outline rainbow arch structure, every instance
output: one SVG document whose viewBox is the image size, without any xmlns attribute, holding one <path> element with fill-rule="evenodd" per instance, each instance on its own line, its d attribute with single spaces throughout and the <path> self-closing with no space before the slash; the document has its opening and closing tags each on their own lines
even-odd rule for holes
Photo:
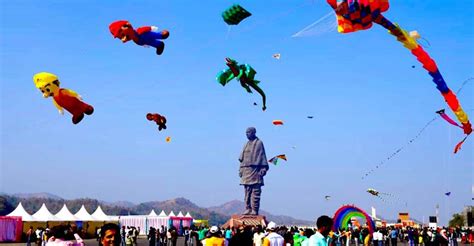
<svg viewBox="0 0 474 246">
<path fill-rule="evenodd" d="M 375 229 L 375 224 L 371 217 L 363 210 L 353 205 L 345 205 L 343 206 L 337 210 L 333 218 L 334 223 L 333 226 L 333 231 L 337 231 L 340 228 L 347 229 L 348 224 L 352 217 L 353 218 L 361 218 L 366 220 L 370 234 L 371 236 Z"/>
</svg>

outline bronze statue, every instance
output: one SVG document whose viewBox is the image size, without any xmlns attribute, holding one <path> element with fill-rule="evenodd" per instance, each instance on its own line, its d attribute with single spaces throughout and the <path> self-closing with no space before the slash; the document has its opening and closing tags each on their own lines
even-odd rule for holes
<svg viewBox="0 0 474 246">
<path fill-rule="evenodd" d="M 263 143 L 260 139 L 256 137 L 256 130 L 254 127 L 250 127 L 246 130 L 246 134 L 249 141 L 245 145 L 239 159 L 240 163 L 239 174 L 241 178 L 240 184 L 244 186 L 245 190 L 245 196 L 244 198 L 246 206 L 245 215 L 258 215 L 260 204 L 261 188 L 264 184 L 263 178 L 269 168 Z"/>
</svg>

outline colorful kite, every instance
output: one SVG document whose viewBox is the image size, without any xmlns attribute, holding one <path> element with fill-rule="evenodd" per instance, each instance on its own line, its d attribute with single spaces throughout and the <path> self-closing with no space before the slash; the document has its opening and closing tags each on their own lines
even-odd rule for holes
<svg viewBox="0 0 474 246">
<path fill-rule="evenodd" d="M 445 113 L 445 109 L 442 109 L 435 112 L 440 115 L 443 119 L 452 125 L 456 126 L 462 129 L 464 128 L 461 126 L 447 115 Z"/>
<path fill-rule="evenodd" d="M 428 72 L 447 103 L 461 124 L 466 137 L 456 146 L 454 153 L 458 151 L 463 143 L 472 131 L 472 127 L 467 115 L 462 108 L 454 93 L 449 89 L 438 68 L 435 62 L 417 42 L 414 38 L 420 35 L 417 32 L 412 34 L 414 37 L 411 36 L 405 30 L 401 29 L 398 25 L 391 22 L 381 14 L 389 9 L 389 0 L 343 0 L 341 3 L 336 0 L 327 0 L 328 4 L 332 7 L 336 14 L 338 25 L 338 31 L 341 33 L 347 33 L 369 29 L 374 22 L 382 26 L 386 29 L 413 54 Z"/>
<path fill-rule="evenodd" d="M 278 155 L 272 158 L 267 162 L 272 163 L 275 165 L 279 164 L 278 163 L 278 160 L 281 159 L 287 161 L 286 155 L 284 154 L 280 154 L 282 155 Z"/>
<path fill-rule="evenodd" d="M 333 218 L 334 223 L 332 229 L 335 233 L 336 232 L 340 229 L 348 229 L 348 226 L 352 219 L 363 219 L 367 222 L 366 223 L 371 236 L 372 235 L 375 229 L 375 224 L 371 217 L 364 211 L 361 209 L 352 205 L 345 205 L 338 209 L 335 214 Z"/>
<path fill-rule="evenodd" d="M 57 76 L 53 74 L 45 72 L 41 72 L 34 75 L 33 80 L 36 86 L 43 94 L 43 98 L 53 97 L 53 103 L 59 111 L 60 114 L 64 114 L 63 109 L 65 109 L 73 115 L 72 120 L 73 124 L 77 124 L 84 118 L 84 114 L 90 115 L 94 112 L 94 108 L 90 105 L 82 101 L 82 97 L 75 92 L 69 89 L 64 88 L 60 88 L 60 82 Z"/>
<path fill-rule="evenodd" d="M 251 16 L 251 13 L 246 10 L 238 4 L 234 4 L 223 12 L 222 16 L 225 22 L 229 25 L 238 25 L 241 21 L 250 16 Z"/>
<path fill-rule="evenodd" d="M 273 125 L 282 125 L 285 123 L 281 120 L 274 120 L 272 121 Z"/>
<path fill-rule="evenodd" d="M 239 81 L 242 87 L 244 87 L 248 93 L 252 93 L 250 87 L 257 91 L 262 97 L 263 105 L 262 109 L 266 111 L 266 98 L 265 94 L 262 89 L 258 85 L 259 81 L 254 79 L 256 72 L 250 65 L 246 64 L 241 64 L 239 65 L 236 61 L 226 57 L 226 64 L 229 68 L 222 71 L 217 75 L 216 80 L 224 86 L 232 80 L 232 79 L 237 78 Z"/>
<path fill-rule="evenodd" d="M 146 116 L 147 120 L 152 121 L 153 121 L 159 126 L 158 129 L 160 131 L 167 128 L 166 125 L 167 120 L 166 120 L 165 116 L 159 115 L 161 114 L 153 113 L 155 114 L 149 113 Z"/>
<path fill-rule="evenodd" d="M 134 30 L 132 26 L 128 21 L 124 20 L 119 20 L 121 21 L 116 21 L 109 25 L 109 29 L 114 38 L 118 38 L 124 43 L 132 40 L 138 45 L 143 46 L 147 45 L 156 48 L 156 54 L 161 55 L 164 49 L 165 45 L 161 40 L 168 38 L 169 34 L 169 30 L 164 30 L 159 32 L 157 26 L 149 26 L 139 27 L 138 29 Z"/>
</svg>

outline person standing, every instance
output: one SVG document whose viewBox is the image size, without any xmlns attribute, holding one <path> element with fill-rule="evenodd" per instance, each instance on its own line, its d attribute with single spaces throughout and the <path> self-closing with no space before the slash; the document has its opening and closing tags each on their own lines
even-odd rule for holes
<svg viewBox="0 0 474 246">
<path fill-rule="evenodd" d="M 275 223 L 274 222 L 270 222 L 267 227 L 266 229 L 268 233 L 268 235 L 264 238 L 263 242 L 263 246 L 284 246 L 285 244 L 284 238 L 275 231 L 277 231 L 277 227 Z"/>
<path fill-rule="evenodd" d="M 333 225 L 333 219 L 325 215 L 318 217 L 316 224 L 317 226 L 317 230 L 315 234 L 310 237 L 309 242 L 309 246 L 328 246 L 329 242 L 328 243 L 329 239 L 328 236 L 330 232 Z"/>
</svg>

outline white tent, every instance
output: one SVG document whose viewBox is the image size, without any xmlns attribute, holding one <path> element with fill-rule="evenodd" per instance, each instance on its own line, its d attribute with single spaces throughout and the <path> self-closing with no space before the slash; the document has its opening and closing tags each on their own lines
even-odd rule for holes
<svg viewBox="0 0 474 246">
<path fill-rule="evenodd" d="M 171 217 L 176 217 L 176 216 L 173 211 L 171 211 L 168 216 Z"/>
<path fill-rule="evenodd" d="M 163 209 L 160 214 L 157 216 L 162 217 L 168 217 L 164 211 Z"/>
<path fill-rule="evenodd" d="M 184 217 L 183 213 L 180 211 L 177 216 L 178 217 L 182 217 L 180 218 Z"/>
<path fill-rule="evenodd" d="M 192 217 L 188 211 L 185 216 L 187 218 L 192 218 Z"/>
<path fill-rule="evenodd" d="M 18 216 L 22 217 L 22 221 L 34 221 L 34 218 L 27 212 L 25 210 L 20 202 L 14 211 L 13 211 L 9 214 L 6 216 Z"/>
<path fill-rule="evenodd" d="M 71 213 L 67 207 L 66 204 L 64 204 L 61 210 L 55 215 L 58 219 L 58 220 L 65 221 L 78 221 L 78 218 Z"/>
<path fill-rule="evenodd" d="M 155 212 L 153 208 L 152 210 L 148 216 L 158 216 Z"/>
<path fill-rule="evenodd" d="M 100 206 L 100 204 L 92 215 L 93 218 L 97 221 L 110 221 L 110 220 L 109 216 L 106 215 L 101 208 Z"/>
<path fill-rule="evenodd" d="M 82 207 L 80 209 L 75 215 L 80 221 L 94 221 L 94 219 L 87 211 L 84 206 L 83 204 Z"/>
<path fill-rule="evenodd" d="M 43 203 L 41 207 L 36 213 L 32 215 L 34 219 L 34 221 L 58 221 L 59 219 L 50 212 L 47 208 L 45 204 Z"/>
</svg>

